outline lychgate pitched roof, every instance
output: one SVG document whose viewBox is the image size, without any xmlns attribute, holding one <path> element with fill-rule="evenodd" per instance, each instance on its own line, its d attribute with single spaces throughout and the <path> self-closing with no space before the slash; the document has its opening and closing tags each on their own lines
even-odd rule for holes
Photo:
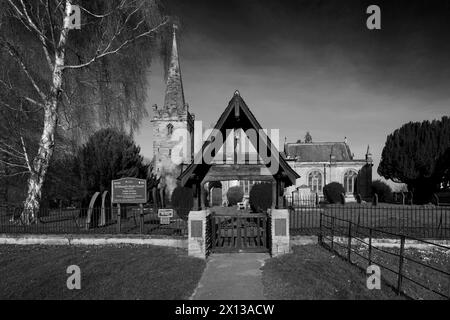
<svg viewBox="0 0 450 320">
<path fill-rule="evenodd" d="M 212 135 L 203 143 L 202 148 L 195 156 L 194 160 L 181 174 L 178 178 L 182 186 L 195 184 L 198 179 L 203 179 L 210 169 L 211 165 L 203 162 L 203 154 L 211 151 L 213 147 L 211 143 L 215 135 L 220 134 L 225 138 L 227 129 L 232 129 L 241 128 L 245 131 L 249 129 L 254 129 L 263 135 L 264 139 L 267 143 L 263 146 L 259 146 L 259 148 L 268 148 L 274 152 L 278 152 L 278 170 L 277 174 L 285 181 L 287 185 L 295 184 L 295 180 L 300 177 L 288 164 L 265 133 L 260 132 L 261 126 L 240 95 L 237 90 L 233 97 L 215 125 Z"/>
</svg>

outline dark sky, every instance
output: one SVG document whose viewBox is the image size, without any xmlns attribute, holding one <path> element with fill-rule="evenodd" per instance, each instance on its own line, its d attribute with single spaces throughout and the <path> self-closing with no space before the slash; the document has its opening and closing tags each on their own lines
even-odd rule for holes
<svg viewBox="0 0 450 320">
<path fill-rule="evenodd" d="M 387 135 L 406 122 L 439 118 L 450 113 L 450 0 L 425 1 L 358 1 L 354 0 L 260 1 L 169 0 L 165 2 L 168 10 L 179 18 L 182 30 L 179 38 L 179 51 L 186 99 L 193 113 L 207 125 L 215 123 L 237 88 L 263 127 L 280 129 L 280 139 L 290 141 L 303 140 L 306 131 L 310 131 L 314 141 L 342 141 L 347 136 L 351 148 L 357 158 L 363 157 L 369 143 L 377 165 Z M 163 70 L 160 64 L 155 64 L 152 71 L 148 107 L 155 103 L 162 105 L 164 94 Z M 367 30 L 366 25 L 366 7 L 376 3 L 381 9 L 381 30 Z M 151 136 L 150 125 L 146 120 L 137 138 L 145 155 L 151 156 Z"/>
</svg>

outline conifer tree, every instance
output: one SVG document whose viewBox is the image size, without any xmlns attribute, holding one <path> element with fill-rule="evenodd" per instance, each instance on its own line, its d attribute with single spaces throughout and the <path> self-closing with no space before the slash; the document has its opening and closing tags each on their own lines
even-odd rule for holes
<svg viewBox="0 0 450 320">
<path fill-rule="evenodd" d="M 440 120 L 418 122 L 409 122 L 398 129 L 388 136 L 382 154 L 380 164 L 378 168 L 378 173 L 386 179 L 390 179 L 395 182 L 407 184 L 409 191 L 414 192 L 414 198 L 417 202 L 422 203 L 430 201 L 432 194 L 441 189 L 449 186 L 450 164 L 450 118 L 445 116 Z"/>
</svg>

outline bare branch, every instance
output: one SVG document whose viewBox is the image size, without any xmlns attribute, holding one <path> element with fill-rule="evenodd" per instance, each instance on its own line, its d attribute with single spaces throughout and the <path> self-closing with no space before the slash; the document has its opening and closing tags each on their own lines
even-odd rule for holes
<svg viewBox="0 0 450 320">
<path fill-rule="evenodd" d="M 106 56 L 117 53 L 128 45 L 140 38 L 148 36 L 156 31 L 169 22 L 169 19 L 163 19 L 165 20 L 153 28 L 130 39 L 126 40 L 116 48 L 112 50 L 109 50 L 113 40 L 115 39 L 115 36 L 110 40 L 106 48 L 100 53 L 97 50 L 97 54 L 87 62 L 82 64 L 76 65 L 67 65 L 62 68 L 71 69 L 77 69 L 89 66 L 89 65 L 98 60 Z"/>
<path fill-rule="evenodd" d="M 21 0 L 20 1 L 22 8 L 22 12 L 18 7 L 13 1 L 14 0 L 8 0 L 8 1 L 22 20 L 22 21 L 25 25 L 25 21 L 28 25 L 28 26 L 36 32 L 38 37 L 42 44 L 44 53 L 46 57 L 50 70 L 54 69 L 53 68 L 53 63 L 50 57 L 50 55 L 48 49 L 48 43 L 49 41 L 45 35 L 43 31 L 44 30 L 39 29 L 30 16 L 26 7 L 25 3 Z"/>
<path fill-rule="evenodd" d="M 103 18 L 107 17 L 113 13 L 115 11 L 108 12 L 110 13 L 102 14 L 96 14 L 91 12 L 82 6 L 80 5 L 78 5 L 80 9 L 84 11 L 90 15 L 97 18 Z"/>
<path fill-rule="evenodd" d="M 8 155 L 17 159 L 24 160 L 25 158 L 22 154 L 18 155 L 17 154 L 10 151 L 0 146 L 0 152 L 2 152 Z M 18 153 L 18 151 L 14 150 L 13 151 Z"/>
<path fill-rule="evenodd" d="M 54 25 L 52 17 L 50 11 L 50 7 L 49 0 L 47 0 L 45 5 L 46 7 L 47 16 L 49 21 L 51 34 L 52 40 L 52 42 L 55 49 L 56 47 L 56 43 L 54 31 Z"/>
<path fill-rule="evenodd" d="M 29 174 L 29 171 L 21 171 L 19 172 L 18 172 L 10 174 L 1 174 L 1 176 L 6 177 L 11 177 L 19 175 L 22 175 Z"/>
<path fill-rule="evenodd" d="M 30 163 L 27 150 L 26 147 L 23 137 L 22 136 L 20 137 L 23 150 L 23 152 L 28 169 L 30 173 L 33 173 L 33 170 Z"/>
<path fill-rule="evenodd" d="M 4 160 L 0 159 L 0 163 L 6 164 L 8 166 L 15 167 L 19 167 L 23 168 L 28 169 L 27 166 L 26 166 L 19 164 L 12 163 Z"/>
<path fill-rule="evenodd" d="M 41 103 L 27 96 L 22 95 L 24 94 L 19 94 L 16 89 L 13 88 L 11 84 L 8 84 L 4 81 L 0 79 L 0 83 L 4 85 L 6 89 L 11 91 L 17 96 L 39 107 L 36 109 L 31 111 L 27 111 L 22 109 L 18 109 L 13 107 L 9 104 L 3 101 L 0 101 L 0 105 L 1 104 L 8 108 L 12 110 L 26 112 L 35 112 L 46 107 Z"/>
<path fill-rule="evenodd" d="M 8 52 L 17 62 L 39 95 L 44 102 L 46 101 L 46 96 L 37 83 L 31 75 L 31 74 L 20 55 L 14 47 L 7 40 L 0 36 L 0 40 L 4 43 Z"/>
<path fill-rule="evenodd" d="M 35 112 L 37 111 L 45 108 L 45 105 L 34 100 L 34 99 L 24 96 L 23 95 L 23 99 L 24 99 L 29 102 L 39 107 L 39 108 L 32 111 L 29 112 Z"/>
<path fill-rule="evenodd" d="M 32 113 L 37 112 L 43 109 L 44 106 L 38 102 L 37 102 L 30 98 L 26 97 L 21 97 L 24 99 L 28 101 L 28 99 L 30 99 L 29 103 L 30 102 L 34 103 L 39 106 L 39 107 L 33 110 L 23 110 L 23 108 L 17 108 L 10 105 L 2 101 L 0 101 L 0 104 L 13 111 L 17 111 L 27 113 Z"/>
</svg>

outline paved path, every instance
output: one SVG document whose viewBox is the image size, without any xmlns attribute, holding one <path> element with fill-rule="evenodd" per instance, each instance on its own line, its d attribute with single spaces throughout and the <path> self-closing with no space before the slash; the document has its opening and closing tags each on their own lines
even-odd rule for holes
<svg viewBox="0 0 450 320">
<path fill-rule="evenodd" d="M 191 299 L 196 300 L 261 300 L 265 299 L 263 294 L 262 273 L 260 269 L 264 264 L 264 261 L 269 258 L 269 255 L 264 253 L 234 253 L 232 254 L 213 254 L 208 258 L 207 265 L 198 285 Z"/>
</svg>

